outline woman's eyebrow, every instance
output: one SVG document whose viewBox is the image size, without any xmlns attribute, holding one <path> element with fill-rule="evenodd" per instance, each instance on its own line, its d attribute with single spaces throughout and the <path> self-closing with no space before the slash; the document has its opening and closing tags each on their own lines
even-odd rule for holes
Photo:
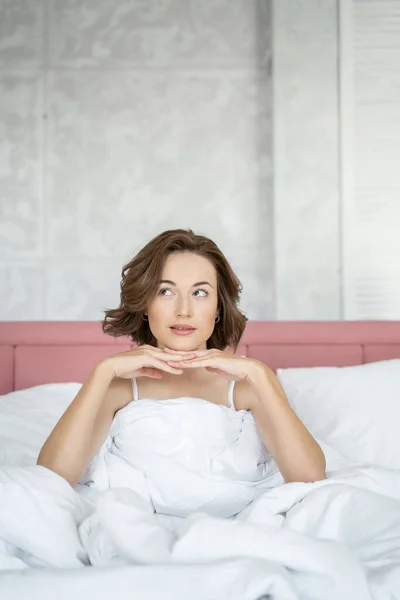
<svg viewBox="0 0 400 600">
<path fill-rule="evenodd" d="M 205 281 L 201 281 L 196 283 L 191 287 L 195 287 L 201 285 L 208 285 L 211 287 L 213 287 L 209 282 Z M 177 285 L 176 283 L 170 280 L 162 280 L 159 282 L 160 284 L 164 283 L 175 286 Z"/>
</svg>

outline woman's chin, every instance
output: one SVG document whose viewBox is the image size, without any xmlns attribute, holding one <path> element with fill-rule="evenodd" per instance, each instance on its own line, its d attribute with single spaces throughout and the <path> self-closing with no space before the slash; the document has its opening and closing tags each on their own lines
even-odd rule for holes
<svg viewBox="0 0 400 600">
<path fill-rule="evenodd" d="M 206 349 L 206 343 L 201 340 L 195 339 L 193 335 L 182 336 L 178 336 L 174 334 L 170 334 L 172 335 L 162 341 L 161 346 L 162 346 L 178 351 L 192 351 L 200 349 Z"/>
</svg>

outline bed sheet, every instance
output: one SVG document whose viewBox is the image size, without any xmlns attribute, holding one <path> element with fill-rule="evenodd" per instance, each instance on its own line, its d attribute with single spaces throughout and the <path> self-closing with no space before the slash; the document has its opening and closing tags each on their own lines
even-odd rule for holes
<svg viewBox="0 0 400 600">
<path fill-rule="evenodd" d="M 380 600 L 400 597 L 400 473 L 368 466 L 355 465 L 332 474 L 328 480 L 314 483 L 291 483 L 269 490 L 234 518 L 223 520 L 200 512 L 186 518 L 169 519 L 150 512 L 133 489 L 121 487 L 107 490 L 90 497 L 73 488 L 61 477 L 40 466 L 5 468 L 0 471 L 0 598 L 7 600 L 13 598 L 49 598 L 86 600 L 90 594 L 101 600 L 116 592 L 119 598 L 132 597 L 133 592 L 143 599 L 248 599 L 267 597 L 273 600 L 318 599 Z"/>
</svg>

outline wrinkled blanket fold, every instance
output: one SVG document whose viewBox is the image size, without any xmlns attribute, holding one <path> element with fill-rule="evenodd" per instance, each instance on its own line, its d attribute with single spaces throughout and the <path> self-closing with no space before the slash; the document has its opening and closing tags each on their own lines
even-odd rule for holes
<svg viewBox="0 0 400 600">
<path fill-rule="evenodd" d="M 210 572 L 210 581 L 215 581 L 215 564 L 221 564 L 220 597 L 224 598 L 237 579 L 233 568 L 230 572 L 227 565 L 240 565 L 244 559 L 249 567 L 247 576 L 244 572 L 241 584 L 250 594 L 253 580 L 268 598 L 358 599 L 400 597 L 400 500 L 400 474 L 370 467 L 345 470 L 329 480 L 312 484 L 298 483 L 286 484 L 267 491 L 234 518 L 226 519 L 199 512 L 185 518 L 157 514 L 141 495 L 128 487 L 118 487 L 87 495 L 81 488 L 75 490 L 62 478 L 44 467 L 4 468 L 0 473 L 0 568 L 17 570 L 38 567 L 79 570 L 91 565 L 95 567 L 120 567 L 131 565 L 138 586 L 144 584 L 143 565 L 168 578 L 169 568 L 177 573 L 175 598 L 179 600 L 189 577 L 194 577 L 195 566 Z M 204 580 L 201 587 L 204 599 L 211 593 Z M 8 580 L 0 578 L 0 592 Z"/>
</svg>

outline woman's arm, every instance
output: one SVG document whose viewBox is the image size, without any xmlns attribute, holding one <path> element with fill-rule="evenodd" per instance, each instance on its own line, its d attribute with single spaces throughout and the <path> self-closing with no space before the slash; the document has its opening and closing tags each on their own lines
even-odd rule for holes
<svg viewBox="0 0 400 600">
<path fill-rule="evenodd" d="M 286 482 L 300 481 L 305 482 L 310 482 L 326 479 L 326 469 L 325 457 L 319 445 L 296 415 L 292 409 L 283 388 L 275 374 L 263 364 L 262 367 L 255 370 L 250 379 L 246 382 L 252 388 L 250 409 L 253 415 L 261 438 L 276 462 Z"/>
<path fill-rule="evenodd" d="M 146 344 L 135 349 L 120 353 L 105 359 L 96 366 L 71 404 L 59 420 L 40 452 L 37 463 L 54 471 L 66 479 L 71 485 L 75 485 L 101 446 L 106 437 L 116 412 L 130 402 L 134 398 L 130 379 L 141 375 L 159 379 L 163 372 L 179 374 L 183 371 L 164 362 L 171 357 L 158 348 Z M 182 353 L 178 353 L 174 360 L 185 358 Z M 192 353 L 184 353 L 191 357 Z"/>
<path fill-rule="evenodd" d="M 197 350 L 194 357 L 184 362 L 178 361 L 176 365 L 186 369 L 203 367 L 210 372 L 216 373 L 230 380 L 234 379 L 239 382 L 235 404 L 237 409 L 251 410 L 253 414 L 261 439 L 275 460 L 282 474 L 287 482 L 297 481 L 308 482 L 325 479 L 325 458 L 321 448 L 292 410 L 285 393 L 275 374 L 263 363 L 255 359 L 242 357 L 232 353 L 215 349 Z M 176 351 L 168 348 L 164 350 L 172 357 L 176 356 Z"/>
<path fill-rule="evenodd" d="M 129 380 L 114 379 L 110 369 L 105 363 L 99 363 L 92 372 L 68 408 L 57 423 L 40 451 L 37 463 L 55 472 L 64 478 L 73 486 L 77 483 L 106 438 L 115 413 L 132 400 L 132 389 Z"/>
</svg>

